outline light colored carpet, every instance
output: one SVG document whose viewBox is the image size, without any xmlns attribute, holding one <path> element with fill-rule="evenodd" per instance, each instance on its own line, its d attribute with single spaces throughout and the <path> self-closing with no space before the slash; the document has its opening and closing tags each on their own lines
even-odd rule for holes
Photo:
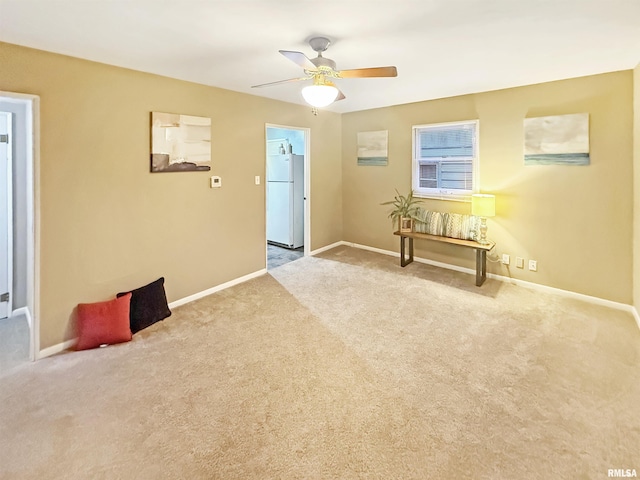
<svg viewBox="0 0 640 480">
<path fill-rule="evenodd" d="M 608 468 L 640 468 L 640 333 L 630 314 L 488 280 L 482 288 L 473 287 L 473 277 L 414 263 L 403 270 L 394 258 L 341 246 L 318 257 L 307 257 L 280 267 L 266 275 L 178 308 L 170 318 L 134 336 L 134 342 L 91 351 L 66 353 L 20 368 L 0 380 L 0 478 L 5 479 L 426 479 L 607 478 Z"/>
</svg>

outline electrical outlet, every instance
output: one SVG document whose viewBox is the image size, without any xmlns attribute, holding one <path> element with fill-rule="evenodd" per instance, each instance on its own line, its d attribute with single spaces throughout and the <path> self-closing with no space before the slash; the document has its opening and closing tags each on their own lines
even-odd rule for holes
<svg viewBox="0 0 640 480">
<path fill-rule="evenodd" d="M 510 263 L 510 255 L 506 254 L 503 254 L 502 257 L 502 264 L 507 265 L 511 264 Z"/>
<path fill-rule="evenodd" d="M 537 271 L 537 261 L 535 260 L 529 260 L 529 270 L 532 271 Z"/>
<path fill-rule="evenodd" d="M 519 268 L 524 268 L 524 259 L 521 257 L 516 257 L 516 267 Z"/>
</svg>

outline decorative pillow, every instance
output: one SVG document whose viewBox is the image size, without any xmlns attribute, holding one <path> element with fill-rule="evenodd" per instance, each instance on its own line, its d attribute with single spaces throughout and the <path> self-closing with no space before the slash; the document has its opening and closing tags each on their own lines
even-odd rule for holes
<svg viewBox="0 0 640 480">
<path fill-rule="evenodd" d="M 467 240 L 476 240 L 479 226 L 479 217 L 471 215 L 458 214 L 454 213 L 446 213 L 444 223 L 443 236 Z"/>
<path fill-rule="evenodd" d="M 132 292 L 123 292 L 117 294 L 117 298 L 131 293 L 130 320 L 130 329 L 133 334 L 149 326 L 170 316 L 171 312 L 168 306 L 164 286 L 164 276 L 149 284 L 131 291 Z"/>
<path fill-rule="evenodd" d="M 87 304 L 79 304 L 77 308 L 77 318 L 78 342 L 75 350 L 82 350 L 96 348 L 105 344 L 113 344 L 131 341 L 132 335 L 129 324 L 130 294 L 109 301 Z"/>
<path fill-rule="evenodd" d="M 444 219 L 442 213 L 433 211 L 425 210 L 418 208 L 415 221 L 414 222 L 414 228 L 416 232 L 442 236 L 444 227 Z"/>
</svg>

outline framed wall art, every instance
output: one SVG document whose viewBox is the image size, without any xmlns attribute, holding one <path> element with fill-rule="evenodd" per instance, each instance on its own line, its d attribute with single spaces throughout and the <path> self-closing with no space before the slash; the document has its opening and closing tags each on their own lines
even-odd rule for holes
<svg viewBox="0 0 640 480">
<path fill-rule="evenodd" d="M 361 166 L 384 166 L 388 165 L 388 130 L 380 131 L 358 132 L 357 137 L 357 164 Z"/>
<path fill-rule="evenodd" d="M 151 172 L 209 171 L 211 167 L 211 118 L 159 112 L 151 112 Z"/>
<path fill-rule="evenodd" d="M 524 119 L 524 159 L 525 165 L 590 165 L 589 146 L 589 115 L 585 113 L 529 118 Z"/>
</svg>

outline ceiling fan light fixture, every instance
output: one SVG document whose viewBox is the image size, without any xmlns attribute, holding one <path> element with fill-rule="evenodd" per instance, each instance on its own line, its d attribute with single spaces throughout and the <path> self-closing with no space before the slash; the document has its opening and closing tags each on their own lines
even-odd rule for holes
<svg viewBox="0 0 640 480">
<path fill-rule="evenodd" d="M 302 95 L 305 101 L 311 106 L 321 108 L 329 105 L 335 101 L 338 95 L 339 91 L 334 85 L 325 83 L 326 84 L 316 84 L 307 86 L 302 89 Z"/>
</svg>

